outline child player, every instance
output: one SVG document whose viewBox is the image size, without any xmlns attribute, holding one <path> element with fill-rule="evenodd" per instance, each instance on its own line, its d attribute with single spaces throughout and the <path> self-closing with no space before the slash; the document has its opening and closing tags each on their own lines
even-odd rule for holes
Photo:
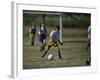
<svg viewBox="0 0 100 80">
<path fill-rule="evenodd" d="M 59 33 L 60 27 L 58 26 L 56 26 L 55 30 L 54 30 L 51 32 L 49 38 L 50 36 L 50 39 L 48 43 L 48 47 L 44 54 L 41 56 L 44 57 L 46 55 L 52 46 L 57 47 L 58 51 L 58 55 L 61 60 L 62 58 L 59 46 L 58 45 L 59 42 L 62 46 L 63 45 L 61 41 L 59 40 L 60 34 Z"/>
<path fill-rule="evenodd" d="M 29 36 L 32 47 L 34 45 L 35 39 L 36 27 L 35 28 L 34 23 L 31 28 L 29 30 Z"/>
<path fill-rule="evenodd" d="M 90 47 L 91 43 L 91 24 L 88 28 L 88 40 L 87 49 Z M 91 56 L 89 56 L 86 61 L 86 64 L 89 65 L 91 64 Z"/>
<path fill-rule="evenodd" d="M 91 44 L 91 26 L 89 26 L 88 29 L 88 39 L 87 50 Z"/>
<path fill-rule="evenodd" d="M 41 26 L 40 24 L 39 36 L 39 40 L 41 44 L 40 50 L 41 52 L 45 49 L 46 43 L 46 34 L 47 32 L 45 27 L 43 23 Z"/>
</svg>

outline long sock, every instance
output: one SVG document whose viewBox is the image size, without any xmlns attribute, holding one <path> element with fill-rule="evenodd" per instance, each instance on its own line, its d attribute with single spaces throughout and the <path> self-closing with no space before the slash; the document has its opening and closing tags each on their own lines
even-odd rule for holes
<svg viewBox="0 0 100 80">
<path fill-rule="evenodd" d="M 61 55 L 60 50 L 58 50 L 58 54 L 60 59 L 62 59 Z"/>
</svg>

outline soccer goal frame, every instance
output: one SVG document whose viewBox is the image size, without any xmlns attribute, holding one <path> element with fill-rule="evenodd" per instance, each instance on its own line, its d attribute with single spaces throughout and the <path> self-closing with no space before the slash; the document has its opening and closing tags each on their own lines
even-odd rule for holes
<svg viewBox="0 0 100 80">
<path fill-rule="evenodd" d="M 45 16 L 50 15 L 54 15 L 59 16 L 59 20 L 60 32 L 60 40 L 62 43 L 62 13 L 58 12 L 48 12 L 50 11 L 47 12 L 43 11 L 45 12 L 33 11 L 23 11 L 23 15 L 24 13 L 27 14 L 37 14 L 35 15 L 41 14 L 39 15 L 43 14 L 41 15 L 47 15 Z M 45 21 L 43 20 L 44 25 L 45 25 Z"/>
</svg>

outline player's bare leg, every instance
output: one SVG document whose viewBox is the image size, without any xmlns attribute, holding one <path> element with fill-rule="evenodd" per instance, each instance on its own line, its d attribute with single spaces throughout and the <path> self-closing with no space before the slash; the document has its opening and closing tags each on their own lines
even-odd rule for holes
<svg viewBox="0 0 100 80">
<path fill-rule="evenodd" d="M 48 46 L 47 50 L 45 52 L 42 56 L 43 57 L 47 54 L 50 48 L 50 46 Z"/>
</svg>

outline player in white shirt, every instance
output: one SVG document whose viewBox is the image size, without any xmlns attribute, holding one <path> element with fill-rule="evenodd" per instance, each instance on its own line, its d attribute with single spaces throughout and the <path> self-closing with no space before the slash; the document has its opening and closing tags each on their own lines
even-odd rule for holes
<svg viewBox="0 0 100 80">
<path fill-rule="evenodd" d="M 91 43 L 91 26 L 89 26 L 88 29 L 88 40 L 87 49 L 88 49 Z"/>
<path fill-rule="evenodd" d="M 88 29 L 88 41 L 86 49 L 88 49 L 90 47 L 91 43 L 91 26 L 89 26 Z M 91 56 L 88 56 L 87 61 L 86 59 L 86 64 L 89 65 L 91 64 Z"/>
<path fill-rule="evenodd" d="M 56 26 L 56 29 L 51 32 L 49 38 L 50 36 L 50 39 L 48 43 L 48 47 L 44 54 L 41 56 L 44 57 L 46 55 L 52 46 L 57 47 L 58 51 L 58 55 L 61 60 L 62 58 L 59 46 L 58 45 L 59 42 L 62 46 L 63 45 L 59 38 L 60 37 L 59 32 L 60 29 L 59 26 Z"/>
</svg>

